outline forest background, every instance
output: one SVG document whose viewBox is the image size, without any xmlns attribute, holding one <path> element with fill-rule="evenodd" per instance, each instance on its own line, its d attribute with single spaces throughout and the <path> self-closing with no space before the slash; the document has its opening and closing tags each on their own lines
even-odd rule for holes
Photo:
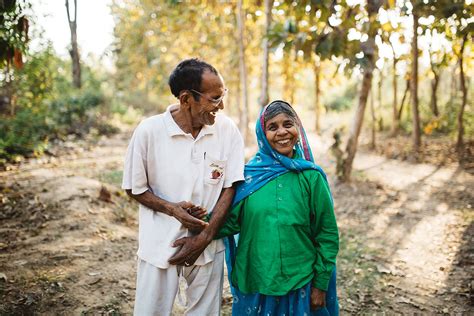
<svg viewBox="0 0 474 316">
<path fill-rule="evenodd" d="M 255 151 L 253 125 L 262 106 L 275 99 L 283 99 L 293 104 L 315 145 L 316 160 L 329 169 L 333 182 L 340 184 L 335 193 L 367 180 L 367 175 L 354 168 L 355 157 L 360 154 L 407 163 L 406 174 L 413 168 L 429 165 L 438 170 L 447 166 L 462 174 L 461 194 L 449 197 L 462 204 L 447 208 L 460 212 L 461 236 L 472 230 L 472 195 L 464 191 L 472 191 L 474 118 L 472 110 L 474 62 L 473 54 L 474 8 L 472 1 L 415 0 L 249 1 L 200 1 L 116 0 L 109 5 L 115 25 L 109 56 L 83 56 L 77 39 L 81 37 L 76 25 L 88 22 L 86 17 L 77 17 L 77 0 L 65 1 L 64 28 L 69 28 L 71 36 L 68 58 L 59 55 L 43 34 L 33 2 L 25 0 L 0 0 L 0 164 L 4 170 L 2 184 L 2 221 L 5 226 L 4 237 L 25 215 L 15 213 L 26 198 L 38 202 L 35 186 L 21 182 L 27 178 L 17 178 L 24 167 L 32 163 L 55 164 L 64 157 L 73 161 L 75 156 L 121 139 L 116 148 L 122 148 L 134 127 L 143 117 L 161 112 L 174 100 L 166 83 L 170 72 L 181 59 L 198 56 L 214 65 L 221 73 L 229 90 L 225 112 L 234 119 L 246 140 L 248 157 Z M 5 311 L 26 308 L 46 308 L 47 298 L 25 293 L 2 273 L 6 284 L 2 286 L 4 296 L 15 293 L 16 299 L 3 306 Z M 118 190 L 121 174 L 120 166 L 114 164 L 111 170 L 98 169 L 95 178 L 113 187 L 100 186 L 100 201 L 110 202 L 115 198 L 126 200 Z M 344 298 L 347 307 L 363 301 L 362 307 L 346 310 L 356 312 L 395 308 L 382 300 L 347 290 Z M 398 272 L 380 266 L 372 267 L 367 262 L 379 261 L 374 254 L 359 259 L 358 275 L 373 286 L 370 271 L 396 276 Z M 134 229 L 135 213 L 123 210 L 114 213 L 115 220 Z M 0 244 L 2 250 L 11 256 L 20 242 L 9 234 Z M 120 303 L 108 303 L 102 306 L 88 306 L 89 311 L 120 310 Z M 358 255 L 349 242 L 343 248 L 342 262 Z M 31 190 L 32 196 L 16 196 L 10 186 Z M 44 281 L 57 292 L 65 291 L 55 278 Z M 471 286 L 465 278 L 459 289 L 462 300 Z M 381 188 L 371 182 L 365 186 L 369 205 L 371 192 Z M 444 311 L 437 306 L 429 307 L 418 302 L 425 310 Z M 358 230 L 342 229 L 352 239 Z M 417 300 L 413 298 L 396 302 L 409 305 Z M 43 201 L 43 212 L 54 210 Z M 347 281 L 348 276 L 343 269 L 342 281 Z M 470 256 L 468 273 L 472 271 L 472 260 Z M 356 240 L 356 245 L 361 246 L 365 241 Z M 460 237 L 458 247 L 466 241 Z"/>
</svg>

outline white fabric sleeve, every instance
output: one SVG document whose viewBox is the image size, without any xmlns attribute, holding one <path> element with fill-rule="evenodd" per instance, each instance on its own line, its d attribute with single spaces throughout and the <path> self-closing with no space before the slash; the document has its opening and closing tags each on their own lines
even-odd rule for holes
<svg viewBox="0 0 474 316">
<path fill-rule="evenodd" d="M 232 125 L 232 130 L 231 145 L 230 154 L 228 158 L 226 167 L 227 171 L 225 177 L 223 187 L 226 188 L 231 187 L 234 182 L 240 181 L 244 181 L 244 167 L 245 161 L 244 146 L 244 142 L 242 136 L 234 122 Z"/>
<path fill-rule="evenodd" d="M 147 165 L 147 153 L 148 135 L 142 123 L 135 129 L 127 150 L 124 163 L 124 167 L 122 183 L 122 189 L 128 190 L 132 190 L 132 194 L 138 195 L 143 193 L 148 190 Z"/>
</svg>

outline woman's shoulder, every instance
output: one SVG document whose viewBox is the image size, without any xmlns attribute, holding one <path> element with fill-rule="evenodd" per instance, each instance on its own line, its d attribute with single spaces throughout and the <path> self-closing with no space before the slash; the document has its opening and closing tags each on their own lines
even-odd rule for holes
<svg viewBox="0 0 474 316">
<path fill-rule="evenodd" d="M 307 169 L 301 172 L 303 176 L 308 178 L 316 180 L 317 179 L 321 177 L 321 178 L 325 178 L 324 177 L 322 172 L 325 172 L 321 169 L 322 170 L 312 169 Z"/>
</svg>

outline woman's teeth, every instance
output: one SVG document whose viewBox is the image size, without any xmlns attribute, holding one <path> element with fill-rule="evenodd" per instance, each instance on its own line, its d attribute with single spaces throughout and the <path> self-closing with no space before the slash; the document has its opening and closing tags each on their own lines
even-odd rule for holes
<svg viewBox="0 0 474 316">
<path fill-rule="evenodd" d="M 287 145 L 290 143 L 290 140 L 289 139 L 285 140 L 281 140 L 276 142 L 280 145 L 284 145 L 282 146 Z"/>
</svg>

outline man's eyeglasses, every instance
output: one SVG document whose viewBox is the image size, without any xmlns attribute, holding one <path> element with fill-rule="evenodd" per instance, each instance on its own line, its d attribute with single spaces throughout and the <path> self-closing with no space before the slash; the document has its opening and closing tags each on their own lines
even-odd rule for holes
<svg viewBox="0 0 474 316">
<path fill-rule="evenodd" d="M 222 102 L 228 91 L 227 87 L 219 98 L 210 98 L 203 94 L 193 89 L 191 89 L 189 90 L 199 95 L 210 102 L 212 104 L 215 106 L 217 106 Z"/>
</svg>

